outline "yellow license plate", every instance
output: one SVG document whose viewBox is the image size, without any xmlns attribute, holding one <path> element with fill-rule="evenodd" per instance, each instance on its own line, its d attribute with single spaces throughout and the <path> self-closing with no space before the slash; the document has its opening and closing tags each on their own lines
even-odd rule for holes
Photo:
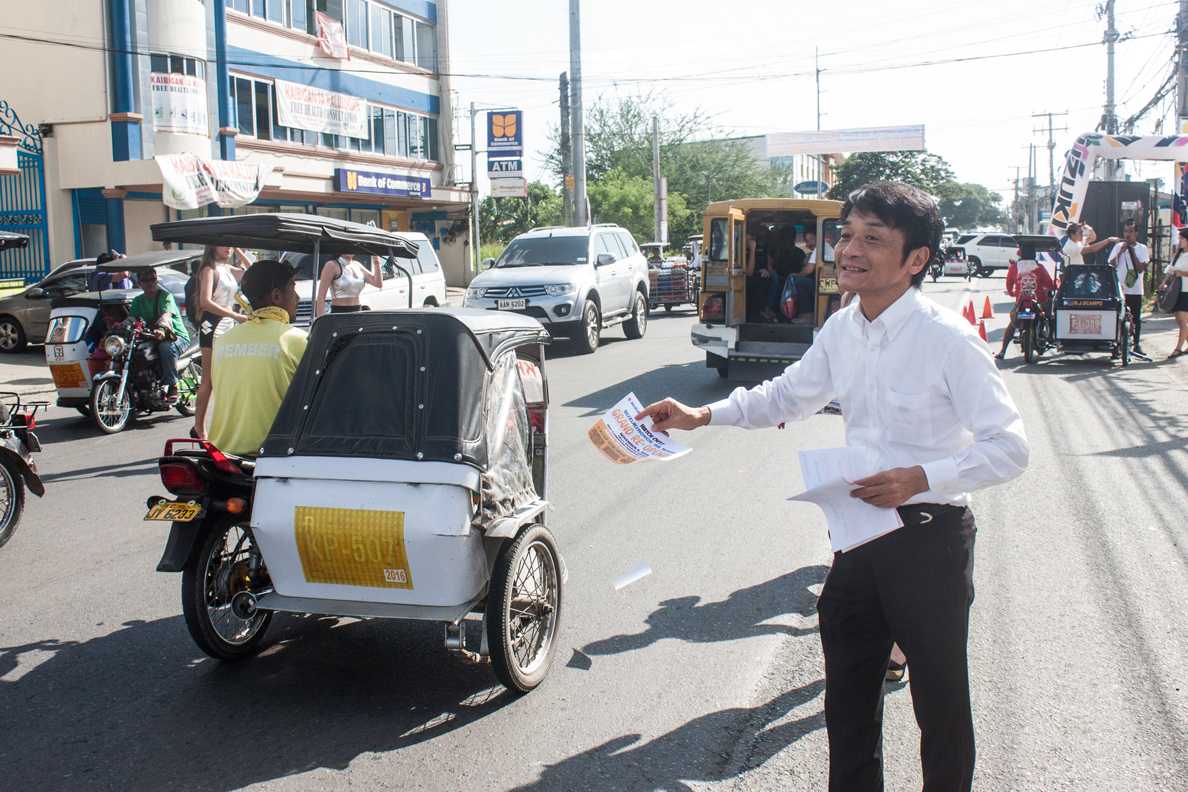
<svg viewBox="0 0 1188 792">
<path fill-rule="evenodd" d="M 414 589 L 403 537 L 404 512 L 346 509 L 298 506 L 295 510 L 295 537 L 306 581 L 312 583 L 338 584 L 375 587 Z"/>
<path fill-rule="evenodd" d="M 87 388 L 87 380 L 80 364 L 76 364 L 56 365 L 49 366 L 54 380 L 55 387 L 64 389 L 75 388 Z"/>
<path fill-rule="evenodd" d="M 177 503 L 164 501 L 156 504 L 150 508 L 144 520 L 149 521 L 171 521 L 188 522 L 198 518 L 201 512 L 201 507 L 196 504 Z"/>
</svg>

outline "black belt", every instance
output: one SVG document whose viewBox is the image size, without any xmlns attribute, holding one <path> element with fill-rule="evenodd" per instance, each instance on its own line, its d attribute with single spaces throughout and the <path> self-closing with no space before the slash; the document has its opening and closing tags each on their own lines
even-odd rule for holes
<svg viewBox="0 0 1188 792">
<path fill-rule="evenodd" d="M 918 503 L 898 507 L 898 512 L 905 526 L 923 524 L 939 519 L 959 519 L 967 507 L 946 504 L 924 503 Z"/>
</svg>

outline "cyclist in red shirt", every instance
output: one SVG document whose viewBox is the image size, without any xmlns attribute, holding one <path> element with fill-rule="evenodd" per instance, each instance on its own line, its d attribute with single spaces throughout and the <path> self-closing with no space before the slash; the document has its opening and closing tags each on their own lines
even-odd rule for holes
<svg viewBox="0 0 1188 792">
<path fill-rule="evenodd" d="M 1025 298 L 1031 299 L 1050 316 L 1050 294 L 1055 291 L 1055 283 L 1044 265 L 1036 261 L 1035 249 L 1031 247 L 1023 247 L 1020 252 L 1019 260 L 1011 263 L 1006 280 L 1007 294 L 1016 298 L 1016 303 L 1010 314 L 1011 322 L 1004 335 L 1001 350 L 995 357 L 1002 360 L 1015 333 L 1017 322 L 1016 317 L 1020 301 Z"/>
</svg>

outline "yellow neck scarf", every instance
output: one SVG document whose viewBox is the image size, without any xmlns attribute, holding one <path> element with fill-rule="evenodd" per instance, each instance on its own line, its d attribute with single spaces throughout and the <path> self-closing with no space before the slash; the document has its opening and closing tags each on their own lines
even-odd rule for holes
<svg viewBox="0 0 1188 792">
<path fill-rule="evenodd" d="M 253 310 L 248 302 L 237 292 L 234 296 L 236 301 L 246 312 L 248 321 L 259 324 L 265 319 L 269 319 L 288 324 L 289 322 L 289 317 L 288 313 L 285 309 L 278 306 L 267 306 L 258 310 Z"/>
</svg>

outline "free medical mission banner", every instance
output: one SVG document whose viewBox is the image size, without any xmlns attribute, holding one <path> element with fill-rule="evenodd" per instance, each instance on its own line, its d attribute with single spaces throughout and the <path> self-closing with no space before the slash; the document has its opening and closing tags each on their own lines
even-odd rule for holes
<svg viewBox="0 0 1188 792">
<path fill-rule="evenodd" d="M 278 79 L 274 81 L 279 125 L 311 131 L 340 135 L 355 138 L 368 138 L 367 122 L 368 116 L 366 100 L 356 97 L 312 87 L 290 83 Z"/>
</svg>

